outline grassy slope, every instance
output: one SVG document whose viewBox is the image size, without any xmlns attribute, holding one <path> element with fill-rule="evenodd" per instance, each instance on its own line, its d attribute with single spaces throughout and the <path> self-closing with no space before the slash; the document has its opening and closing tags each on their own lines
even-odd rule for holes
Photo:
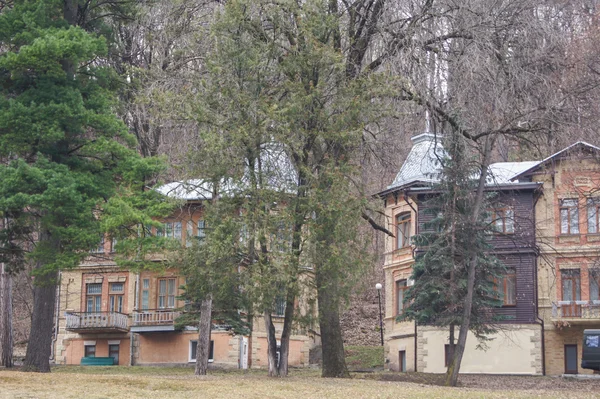
<svg viewBox="0 0 600 399">
<path fill-rule="evenodd" d="M 383 346 L 346 346 L 345 348 L 347 365 L 352 370 L 379 369 L 383 369 L 384 357 Z"/>
</svg>

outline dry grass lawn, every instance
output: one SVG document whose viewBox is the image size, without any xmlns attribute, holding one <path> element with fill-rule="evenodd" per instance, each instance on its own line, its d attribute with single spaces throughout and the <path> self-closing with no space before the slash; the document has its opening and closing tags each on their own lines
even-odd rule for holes
<svg viewBox="0 0 600 399">
<path fill-rule="evenodd" d="M 48 374 L 25 373 L 17 371 L 0 370 L 0 399 L 9 399 L 68 399 L 72 398 L 103 399 L 107 398 L 132 399 L 168 398 L 173 399 L 196 398 L 284 398 L 288 399 L 331 398 L 351 399 L 366 398 L 571 398 L 585 398 L 600 397 L 600 392 L 586 382 L 577 382 L 579 389 L 513 389 L 509 386 L 489 389 L 477 387 L 448 388 L 401 381 L 386 381 L 356 378 L 347 380 L 321 379 L 318 371 L 293 371 L 290 377 L 282 379 L 267 378 L 264 371 L 238 372 L 228 372 L 216 371 L 206 377 L 195 377 L 192 370 L 187 368 L 103 367 L 61 367 Z"/>
</svg>

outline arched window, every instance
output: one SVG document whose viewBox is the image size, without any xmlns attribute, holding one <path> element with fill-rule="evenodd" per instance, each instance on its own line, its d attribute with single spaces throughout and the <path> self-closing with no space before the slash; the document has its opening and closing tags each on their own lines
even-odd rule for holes
<svg viewBox="0 0 600 399">
<path fill-rule="evenodd" d="M 400 214 L 396 216 L 396 249 L 399 249 L 410 246 L 411 228 L 411 216 L 410 212 L 406 212 Z"/>
</svg>

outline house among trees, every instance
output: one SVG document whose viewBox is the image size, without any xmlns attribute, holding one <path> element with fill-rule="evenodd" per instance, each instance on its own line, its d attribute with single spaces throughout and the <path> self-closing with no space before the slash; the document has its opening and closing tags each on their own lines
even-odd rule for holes
<svg viewBox="0 0 600 399">
<path fill-rule="evenodd" d="M 182 296 L 186 280 L 177 268 L 156 267 L 156 271 L 144 270 L 134 271 L 121 269 L 114 260 L 114 242 L 104 238 L 94 253 L 76 269 L 61 272 L 53 353 L 57 364 L 85 364 L 84 358 L 112 358 L 117 365 L 184 365 L 196 361 L 199 334 L 197 327 L 179 325 L 178 318 L 187 308 Z M 236 334 L 229 326 L 213 322 L 210 343 L 209 361 L 216 367 L 239 368 L 266 368 L 268 364 L 266 325 L 258 313 L 247 334 Z M 158 189 L 166 195 L 175 196 L 185 202 L 178 211 L 163 221 L 162 228 L 152 227 L 152 234 L 172 238 L 180 242 L 182 247 L 190 247 L 195 240 L 202 241 L 207 233 L 203 202 L 208 195 L 199 188 L 190 189 L 181 183 L 171 183 Z M 294 330 L 290 339 L 289 364 L 293 366 L 308 366 L 310 351 L 319 345 L 318 326 L 313 329 Z M 276 329 L 281 332 L 286 302 L 279 300 L 271 315 Z M 158 265 L 165 260 L 164 254 L 156 254 L 154 261 Z M 248 315 L 241 309 L 243 318 Z"/>
<path fill-rule="evenodd" d="M 485 214 L 490 227 L 486 238 L 491 252 L 505 267 L 503 276 L 494 279 L 494 291 L 500 305 L 490 310 L 494 313 L 496 331 L 483 343 L 487 349 L 476 348 L 480 343 L 473 334 L 469 334 L 461 368 L 462 373 L 536 374 L 590 373 L 580 368 L 583 329 L 600 327 L 599 258 L 598 205 L 600 201 L 600 164 L 597 158 L 599 148 L 579 142 L 541 161 L 531 162 L 503 162 L 490 165 L 486 190 L 489 201 Z M 440 194 L 435 184 L 440 180 L 440 161 L 446 156 L 439 137 L 428 133 L 413 137 L 413 147 L 392 184 L 379 194 L 384 201 L 386 217 L 396 237 L 386 237 L 384 264 L 386 288 L 385 331 L 385 354 L 387 366 L 390 370 L 444 373 L 449 361 L 449 329 L 402 320 L 406 292 L 414 283 L 411 279 L 415 256 L 419 250 L 411 240 L 413 236 L 432 230 L 431 221 L 436 217 L 430 208 L 430 199 Z"/>
<path fill-rule="evenodd" d="M 541 186 L 535 203 L 536 243 L 539 250 L 537 275 L 538 305 L 539 318 L 543 320 L 544 332 L 545 365 L 547 374 L 591 374 L 593 371 L 580 368 L 584 329 L 596 329 L 600 327 L 600 298 L 599 294 L 600 272 L 600 233 L 599 229 L 600 181 L 600 148 L 584 142 L 577 142 L 545 159 L 519 174 L 517 179 L 539 182 Z"/>
</svg>

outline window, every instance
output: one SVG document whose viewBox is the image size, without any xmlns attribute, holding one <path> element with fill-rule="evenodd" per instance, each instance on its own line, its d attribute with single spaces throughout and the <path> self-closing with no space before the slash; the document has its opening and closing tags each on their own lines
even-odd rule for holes
<svg viewBox="0 0 600 399">
<path fill-rule="evenodd" d="M 508 207 L 503 209 L 499 209 L 495 211 L 494 230 L 500 233 L 510 234 L 514 233 L 514 211 L 512 207 Z"/>
<path fill-rule="evenodd" d="M 598 219 L 600 212 L 599 213 L 600 207 L 600 198 L 587 198 L 587 209 L 588 229 L 588 233 L 599 233 L 598 228 L 599 230 L 599 219 Z"/>
<path fill-rule="evenodd" d="M 123 313 L 124 283 L 120 282 L 118 283 L 110 283 L 109 290 L 109 311 L 114 312 Z"/>
<path fill-rule="evenodd" d="M 581 300 L 580 291 L 580 271 L 576 269 L 572 270 L 561 270 L 562 288 L 562 301 L 576 301 Z"/>
<path fill-rule="evenodd" d="M 206 235 L 206 225 L 204 220 L 198 220 L 197 225 L 197 239 L 201 242 L 205 239 Z"/>
<path fill-rule="evenodd" d="M 175 222 L 173 225 L 173 238 L 177 239 L 177 240 L 181 241 L 182 237 L 182 223 L 180 222 Z"/>
<path fill-rule="evenodd" d="M 516 273 L 514 269 L 509 269 L 500 282 L 497 287 L 499 296 L 499 299 L 503 301 L 503 306 L 516 306 Z"/>
<path fill-rule="evenodd" d="M 95 357 L 96 350 L 96 346 L 94 345 L 84 345 L 84 356 L 87 357 Z"/>
<path fill-rule="evenodd" d="M 105 243 L 105 239 L 104 235 L 101 235 L 100 237 L 100 241 L 98 245 L 95 249 L 90 252 L 94 253 L 103 253 L 105 252 L 104 247 Z"/>
<path fill-rule="evenodd" d="M 403 312 L 404 304 L 405 291 L 408 287 L 407 286 L 407 280 L 399 280 L 401 281 L 396 281 L 396 314 L 400 316 Z"/>
<path fill-rule="evenodd" d="M 285 252 L 289 246 L 289 244 L 291 241 L 291 229 L 283 222 L 279 222 L 277 226 L 275 235 L 274 236 L 273 244 L 274 250 L 281 252 Z M 244 223 L 242 234 L 244 234 L 245 238 L 244 242 L 247 242 L 248 231 L 247 227 Z"/>
<path fill-rule="evenodd" d="M 574 301 L 581 301 L 580 278 L 580 270 L 561 270 L 562 292 L 562 300 L 569 303 L 563 303 L 561 306 L 562 317 L 581 317 L 581 306 Z"/>
<path fill-rule="evenodd" d="M 589 269 L 589 284 L 590 300 L 596 300 L 596 301 L 600 300 L 600 269 Z"/>
<path fill-rule="evenodd" d="M 507 234 L 512 234 L 515 232 L 514 213 L 514 207 L 506 207 L 502 208 L 488 210 L 485 220 L 486 224 L 490 227 L 486 230 L 489 234 L 493 232 Z"/>
<path fill-rule="evenodd" d="M 86 285 L 86 312 L 91 313 L 96 313 L 101 311 L 101 301 L 102 287 L 102 283 L 90 283 Z"/>
<path fill-rule="evenodd" d="M 406 212 L 396 216 L 396 225 L 397 229 L 396 234 L 396 244 L 397 249 L 406 247 L 410 245 L 411 229 L 411 217 L 410 212 Z"/>
<path fill-rule="evenodd" d="M 578 199 L 564 199 L 560 201 L 560 230 L 561 234 L 579 234 Z"/>
<path fill-rule="evenodd" d="M 286 298 L 282 295 L 278 295 L 275 299 L 275 306 L 274 315 L 277 316 L 283 316 L 285 315 L 286 303 Z"/>
<path fill-rule="evenodd" d="M 146 278 L 142 280 L 142 310 L 148 310 L 149 308 L 149 294 L 150 280 Z"/>
<path fill-rule="evenodd" d="M 444 365 L 445 367 L 449 367 L 452 356 L 450 348 L 450 344 L 445 344 L 444 347 Z"/>
<path fill-rule="evenodd" d="M 247 224 L 243 222 L 240 227 L 239 240 L 240 245 L 243 246 L 247 245 L 249 240 L 249 233 L 248 226 Z"/>
<path fill-rule="evenodd" d="M 113 362 L 114 365 L 118 365 L 119 363 L 119 349 L 120 345 L 118 344 L 109 344 L 109 357 L 111 357 L 114 359 Z"/>
<path fill-rule="evenodd" d="M 176 279 L 172 278 L 168 279 L 158 279 L 159 286 L 158 305 L 159 309 L 171 308 L 175 308 L 175 297 L 176 283 Z"/>
<path fill-rule="evenodd" d="M 165 237 L 174 238 L 181 241 L 182 237 L 182 224 L 179 220 L 179 222 L 168 222 L 164 223 L 162 228 L 156 228 L 156 235 L 159 237 Z"/>
<path fill-rule="evenodd" d="M 193 221 L 187 221 L 186 226 L 186 247 L 190 247 L 192 246 L 193 234 Z"/>
<path fill-rule="evenodd" d="M 189 362 L 193 362 L 196 361 L 197 353 L 197 342 L 196 340 L 192 340 L 191 342 L 190 340 Z M 212 340 L 210 341 L 209 354 L 209 362 L 213 362 L 214 358 L 214 341 Z"/>
</svg>

